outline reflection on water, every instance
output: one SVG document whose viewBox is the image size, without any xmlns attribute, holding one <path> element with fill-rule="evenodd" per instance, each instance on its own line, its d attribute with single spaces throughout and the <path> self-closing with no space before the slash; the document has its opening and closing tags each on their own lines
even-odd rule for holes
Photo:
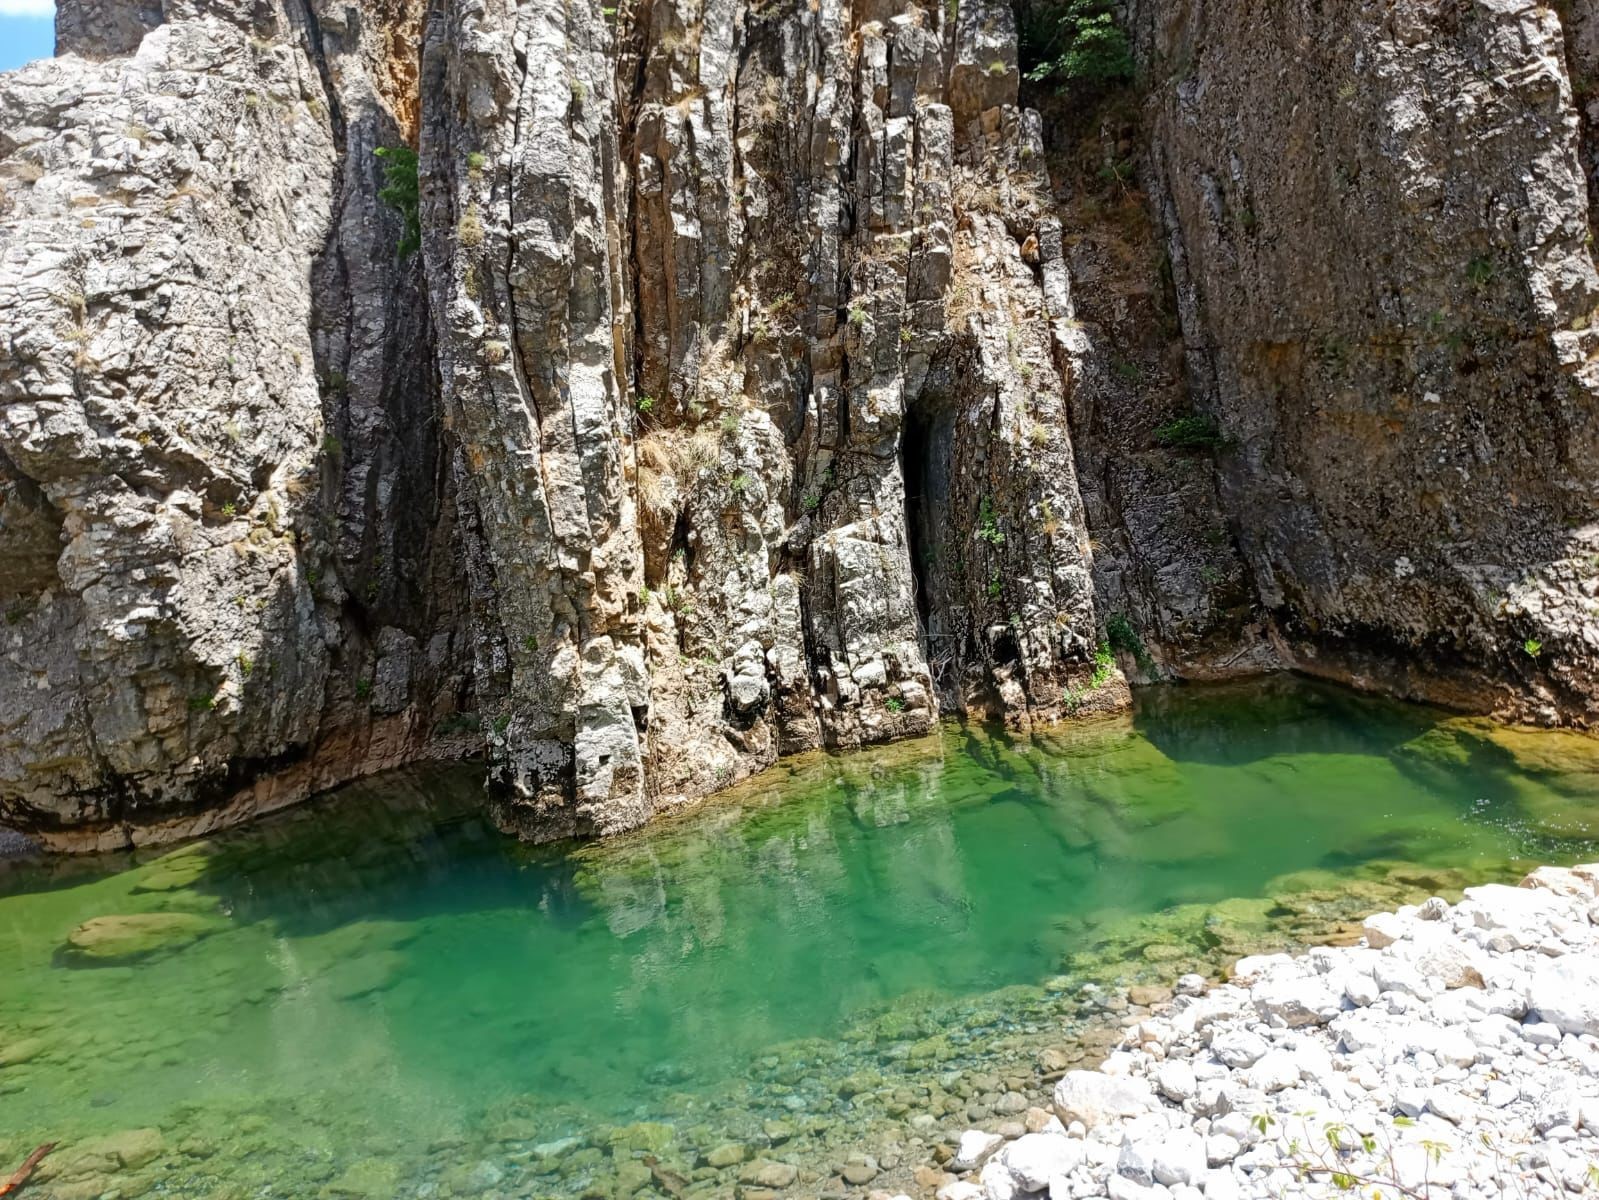
<svg viewBox="0 0 1599 1200">
<path fill-rule="evenodd" d="M 960 1078 L 1012 1069 L 1075 1017 L 1076 982 L 1214 968 L 1228 955 L 1318 935 L 1374 907 L 1588 852 L 1594 839 L 1594 742 L 1563 735 L 1516 734 L 1288 679 L 1238 688 L 1147 692 L 1134 719 L 1082 723 L 1025 741 L 952 725 L 932 740 L 849 757 L 801 759 L 714 804 L 631 837 L 570 850 L 516 846 L 480 821 L 476 773 L 456 768 L 385 778 L 213 842 L 131 860 L 34 865 L 0 874 L 0 1153 L 18 1160 L 36 1140 L 68 1140 L 40 1180 L 63 1198 L 159 1186 L 168 1195 L 214 1195 L 218 1186 L 393 1195 L 402 1168 L 410 1194 L 566 1195 L 633 1182 L 644 1152 L 694 1173 L 696 1152 L 733 1137 L 793 1161 L 910 1110 L 968 1114 Z M 154 1152 L 73 1154 L 71 1140 L 154 1130 Z M 711 1194 L 734 1178 L 699 1166 Z"/>
</svg>

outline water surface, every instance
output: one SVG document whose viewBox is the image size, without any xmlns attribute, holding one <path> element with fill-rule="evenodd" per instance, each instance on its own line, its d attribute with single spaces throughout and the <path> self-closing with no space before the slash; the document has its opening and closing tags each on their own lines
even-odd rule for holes
<svg viewBox="0 0 1599 1200">
<path fill-rule="evenodd" d="M 80 1200 L 114 1187 L 123 1195 L 582 1195 L 655 1187 L 641 1155 L 654 1155 L 707 1195 L 727 1194 L 739 1168 L 695 1167 L 703 1151 L 729 1140 L 821 1172 L 839 1144 L 923 1110 L 960 1124 L 1029 1075 L 1037 1047 L 1062 1039 L 1085 1012 L 1081 985 L 1217 969 L 1228 956 L 1342 930 L 1364 911 L 1594 852 L 1594 743 L 1566 735 L 1516 734 L 1285 679 L 1246 687 L 1147 692 L 1134 717 L 1067 727 L 1029 741 L 950 726 L 928 741 L 854 756 L 801 760 L 695 812 L 605 845 L 535 850 L 506 841 L 477 817 L 478 777 L 464 768 L 390 777 L 198 846 L 115 860 L 40 865 L 0 872 L 0 1176 L 40 1140 L 64 1142 L 41 1174 L 40 1194 Z M 146 956 L 92 958 L 68 945 L 74 929 L 95 918 L 184 913 L 180 938 L 130 946 Z"/>
</svg>

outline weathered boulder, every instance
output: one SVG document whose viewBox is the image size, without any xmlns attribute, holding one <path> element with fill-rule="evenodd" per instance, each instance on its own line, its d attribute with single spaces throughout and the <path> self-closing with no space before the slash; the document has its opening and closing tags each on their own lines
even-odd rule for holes
<svg viewBox="0 0 1599 1200">
<path fill-rule="evenodd" d="M 1526 994 L 1529 1012 L 1565 1033 L 1599 1035 L 1599 955 L 1584 953 L 1563 956 L 1537 965 L 1529 975 Z"/>
<path fill-rule="evenodd" d="M 1158 1102 L 1147 1082 L 1139 1079 L 1114 1077 L 1091 1071 L 1069 1071 L 1056 1085 L 1053 1095 L 1053 1105 L 1057 1117 L 1065 1126 L 1076 1120 L 1090 1129 L 1104 1122 L 1120 1118 L 1135 1116 L 1156 1106 Z"/>
</svg>

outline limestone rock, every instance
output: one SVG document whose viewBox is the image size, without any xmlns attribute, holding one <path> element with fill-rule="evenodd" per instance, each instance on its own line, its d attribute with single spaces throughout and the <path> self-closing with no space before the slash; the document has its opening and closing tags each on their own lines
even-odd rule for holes
<svg viewBox="0 0 1599 1200">
<path fill-rule="evenodd" d="M 920 736 L 951 711 L 1031 726 L 1127 704 L 1126 677 L 1220 677 L 1287 666 L 1480 711 L 1588 725 L 1599 711 L 1593 496 L 1599 472 L 1599 279 L 1588 244 L 1594 119 L 1572 83 L 1592 73 L 1594 24 L 1583 8 L 1482 4 L 1440 23 L 1429 0 L 1357 1 L 1335 22 L 1309 9 L 1264 22 L 1249 4 L 1143 0 L 1121 7 L 1145 78 L 1182 63 L 1134 128 L 1103 127 L 1131 223 L 1108 219 L 1053 148 L 1083 114 L 1022 108 L 1016 13 L 996 0 L 940 6 L 609 8 L 598 3 L 382 3 L 186 7 L 61 0 L 61 56 L 0 76 L 0 815 L 62 850 L 125 847 L 200 835 L 382 768 L 433 756 L 483 756 L 498 824 L 531 840 L 622 831 L 801 751 Z M 414 212 L 379 198 L 385 176 L 421 146 Z M 1326 1019 L 1321 999 L 1280 1019 Z"/>
<path fill-rule="evenodd" d="M 1155 1106 L 1157 1102 L 1147 1082 L 1140 1080 L 1113 1077 L 1090 1071 L 1070 1071 L 1056 1085 L 1053 1097 L 1055 1113 L 1061 1122 L 1069 1126 L 1075 1120 L 1090 1129 L 1117 1118 L 1134 1116 Z"/>
<path fill-rule="evenodd" d="M 63 952 L 68 961 L 79 965 L 98 966 L 120 965 L 172 954 L 225 928 L 225 923 L 216 918 L 182 912 L 156 912 L 96 917 L 85 922 L 69 933 Z"/>
<path fill-rule="evenodd" d="M 1539 964 L 1529 975 L 1526 995 L 1528 1007 L 1542 1021 L 1553 1025 L 1564 1033 L 1599 1035 L 1599 955 L 1589 953 L 1568 955 Z"/>
</svg>

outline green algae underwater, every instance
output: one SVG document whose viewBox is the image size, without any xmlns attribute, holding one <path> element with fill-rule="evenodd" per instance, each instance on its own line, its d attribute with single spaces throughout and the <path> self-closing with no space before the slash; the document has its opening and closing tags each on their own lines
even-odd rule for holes
<svg viewBox="0 0 1599 1200">
<path fill-rule="evenodd" d="M 463 1196 L 723 1195 L 790 1177 L 816 1192 L 848 1148 L 874 1138 L 886 1166 L 911 1138 L 997 1114 L 1007 1093 L 1043 1094 L 1038 1055 L 1103 1022 L 1110 989 L 1198 970 L 1215 975 L 1236 955 L 1346 935 L 1365 912 L 1517 874 L 1533 864 L 1599 856 L 1599 740 L 1506 729 L 1288 677 L 1232 687 L 1145 690 L 1132 716 L 1064 726 L 1024 739 L 950 724 L 926 740 L 842 757 L 806 756 L 651 829 L 598 845 L 529 849 L 500 836 L 479 817 L 479 774 L 460 767 L 383 777 L 207 843 L 116 858 L 22 863 L 0 872 L 0 1177 L 42 1141 L 60 1141 L 27 1190 L 40 1197 Z"/>
</svg>

